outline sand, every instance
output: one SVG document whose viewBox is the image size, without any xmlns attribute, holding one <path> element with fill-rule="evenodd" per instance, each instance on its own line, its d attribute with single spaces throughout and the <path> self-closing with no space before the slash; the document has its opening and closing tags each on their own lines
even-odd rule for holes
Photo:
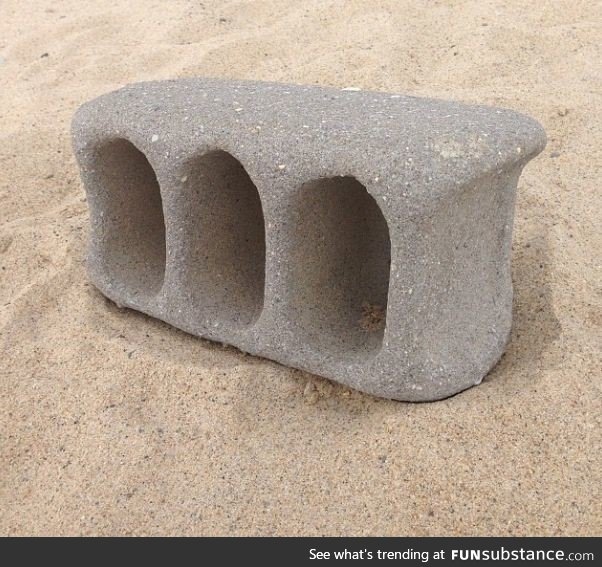
<svg viewBox="0 0 602 567">
<path fill-rule="evenodd" d="M 600 435 L 601 217 L 601 12 L 596 3 L 571 0 L 543 3 L 476 1 L 445 2 L 341 1 L 190 2 L 1 0 L 0 17 L 0 534 L 490 535 L 598 535 L 602 532 Z M 374 89 L 500 105 L 528 113 L 543 123 L 550 137 L 546 151 L 526 168 L 519 185 L 513 261 L 515 327 L 507 353 L 481 386 L 441 402 L 418 405 L 375 399 L 319 378 L 192 337 L 135 312 L 117 309 L 88 283 L 84 262 L 89 215 L 70 146 L 69 123 L 74 110 L 84 101 L 129 82 L 199 75 L 257 79 Z"/>
</svg>

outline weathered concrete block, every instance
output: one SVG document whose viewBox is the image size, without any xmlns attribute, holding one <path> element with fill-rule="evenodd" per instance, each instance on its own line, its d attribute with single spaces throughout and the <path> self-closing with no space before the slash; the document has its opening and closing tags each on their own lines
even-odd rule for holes
<svg viewBox="0 0 602 567">
<path fill-rule="evenodd" d="M 73 123 L 74 145 L 91 212 L 90 275 L 96 286 L 114 302 L 154 316 L 190 333 L 236 346 L 244 351 L 324 376 L 378 396 L 415 401 L 440 399 L 479 383 L 503 352 L 511 326 L 510 252 L 516 184 L 523 166 L 545 147 L 545 135 L 538 123 L 513 111 L 375 92 L 360 92 L 305 86 L 199 79 L 134 84 L 88 103 L 78 110 Z"/>
</svg>

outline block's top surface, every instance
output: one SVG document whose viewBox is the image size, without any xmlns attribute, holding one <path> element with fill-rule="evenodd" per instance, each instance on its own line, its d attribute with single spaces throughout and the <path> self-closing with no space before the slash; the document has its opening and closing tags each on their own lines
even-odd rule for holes
<svg viewBox="0 0 602 567">
<path fill-rule="evenodd" d="M 396 186 L 405 183 L 409 191 L 434 191 L 467 182 L 491 171 L 526 162 L 543 149 L 546 139 L 544 130 L 535 120 L 511 110 L 396 94 L 309 86 L 200 78 L 132 84 L 87 103 L 78 112 L 74 121 L 75 146 L 80 148 L 106 133 L 132 134 L 161 148 L 163 155 L 176 155 L 211 145 L 230 151 L 240 159 L 242 153 L 264 163 L 269 162 L 293 176 L 298 173 L 300 178 L 317 170 L 324 175 L 355 175 L 364 183 L 382 178 Z M 313 170 L 303 171 L 304 164 L 312 164 Z"/>
</svg>

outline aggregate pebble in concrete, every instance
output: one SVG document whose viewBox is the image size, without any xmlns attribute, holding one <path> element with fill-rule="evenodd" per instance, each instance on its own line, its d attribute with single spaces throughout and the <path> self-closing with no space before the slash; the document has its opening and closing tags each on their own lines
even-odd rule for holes
<svg viewBox="0 0 602 567">
<path fill-rule="evenodd" d="M 376 396 L 419 402 L 443 398 L 479 383 L 502 354 L 510 333 L 512 296 L 510 256 L 516 183 L 525 164 L 545 148 L 545 134 L 539 123 L 514 111 L 394 94 L 306 86 L 207 79 L 184 79 L 131 85 L 91 101 L 80 108 L 73 121 L 74 145 L 91 212 L 90 277 L 99 290 L 118 304 L 152 315 L 187 332 L 335 380 Z"/>
</svg>

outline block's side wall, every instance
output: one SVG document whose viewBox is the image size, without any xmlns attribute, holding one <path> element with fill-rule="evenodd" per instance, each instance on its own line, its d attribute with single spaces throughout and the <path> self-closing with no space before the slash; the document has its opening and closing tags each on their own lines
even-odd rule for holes
<svg viewBox="0 0 602 567">
<path fill-rule="evenodd" d="M 517 165 L 506 171 L 488 175 L 458 191 L 452 198 L 438 203 L 430 213 L 414 220 L 404 235 L 400 234 L 404 246 L 397 248 L 393 270 L 392 299 L 395 305 L 394 313 L 389 314 L 389 327 L 385 340 L 388 351 L 382 354 L 386 364 L 397 367 L 404 378 L 390 385 L 391 397 L 414 400 L 433 399 L 450 395 L 480 382 L 502 354 L 510 333 L 512 314 L 512 288 L 510 266 L 513 214 L 517 182 L 523 165 Z M 396 277 L 402 271 L 403 278 Z"/>
</svg>

